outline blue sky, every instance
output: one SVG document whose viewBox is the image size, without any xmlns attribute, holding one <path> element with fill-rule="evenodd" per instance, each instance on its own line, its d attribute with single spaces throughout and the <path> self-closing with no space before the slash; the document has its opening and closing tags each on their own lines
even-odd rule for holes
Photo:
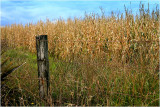
<svg viewBox="0 0 160 107">
<path fill-rule="evenodd" d="M 105 12 L 105 13 L 107 16 L 111 15 L 111 11 L 124 13 L 124 6 L 125 4 L 128 9 L 132 9 L 133 13 L 135 14 L 138 12 L 139 6 L 140 1 L 136 0 L 131 0 L 131 4 L 130 6 L 130 1 L 127 0 L 123 1 L 122 0 L 114 1 L 96 0 L 98 1 L 92 0 L 94 1 L 88 0 L 90 1 L 85 0 L 79 1 L 81 0 L 74 0 L 70 1 L 64 0 L 56 1 L 58 0 L 1 0 L 1 8 L 0 12 L 1 18 L 1 26 L 10 25 L 15 23 L 18 24 L 24 24 L 31 23 L 29 22 L 35 23 L 40 20 L 46 21 L 46 18 L 51 19 L 49 20 L 54 21 L 60 18 L 60 17 L 65 20 L 68 18 L 72 18 L 73 19 L 75 17 L 79 18 L 79 17 L 83 18 L 85 13 L 92 13 L 90 12 L 99 13 L 100 15 L 101 12 L 100 7 L 102 7 Z M 148 1 L 150 5 L 150 9 L 155 9 L 157 3 L 158 5 L 160 1 L 156 0 L 142 0 L 142 3 L 144 3 L 146 8 L 148 7 Z"/>
</svg>

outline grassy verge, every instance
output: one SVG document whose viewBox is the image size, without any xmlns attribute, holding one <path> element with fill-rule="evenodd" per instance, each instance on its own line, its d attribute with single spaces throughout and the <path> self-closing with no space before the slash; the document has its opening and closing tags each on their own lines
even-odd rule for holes
<svg viewBox="0 0 160 107">
<path fill-rule="evenodd" d="M 159 84 L 158 75 L 155 71 L 155 67 L 156 63 L 152 63 L 153 65 L 149 64 L 148 66 L 153 66 L 153 68 L 148 68 L 143 65 L 137 65 L 139 64 L 121 66 L 118 62 L 113 61 L 106 62 L 101 59 L 83 60 L 79 58 L 71 61 L 66 61 L 54 58 L 51 56 L 49 56 L 50 70 L 51 92 L 50 92 L 52 100 L 51 104 L 56 105 L 86 105 L 90 106 L 101 105 L 116 106 L 114 105 L 123 106 L 133 105 L 138 106 L 150 106 L 159 105 Z M 21 48 L 16 49 L 8 49 L 2 57 L 2 60 L 6 58 L 6 57 L 10 57 L 12 62 L 16 65 L 26 62 L 26 64 L 22 66 L 14 72 L 8 77 L 8 81 L 4 84 L 9 88 L 2 92 L 2 105 L 45 105 L 42 100 L 39 100 L 38 89 L 38 80 L 37 65 L 36 54 L 32 53 L 25 49 Z"/>
</svg>

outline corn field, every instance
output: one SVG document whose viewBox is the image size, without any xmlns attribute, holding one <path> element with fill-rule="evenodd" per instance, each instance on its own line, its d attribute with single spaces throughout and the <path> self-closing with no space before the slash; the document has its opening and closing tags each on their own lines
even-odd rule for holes
<svg viewBox="0 0 160 107">
<path fill-rule="evenodd" d="M 85 15 L 85 19 L 80 19 L 76 18 L 73 20 L 69 19 L 65 21 L 61 19 L 54 23 L 47 19 L 47 22 L 40 21 L 35 24 L 29 23 L 24 26 L 20 24 L 13 24 L 10 26 L 6 26 L 1 29 L 1 40 L 6 42 L 9 46 L 14 47 L 24 47 L 28 49 L 33 52 L 37 51 L 36 50 L 35 41 L 35 36 L 44 34 L 48 35 L 49 41 L 48 40 L 49 46 L 49 53 L 50 53 L 59 58 L 72 60 L 76 57 L 80 57 L 84 59 L 91 57 L 91 59 L 99 57 L 108 60 L 113 60 L 114 58 L 118 61 L 125 62 L 123 63 L 129 62 L 133 62 L 137 61 L 142 63 L 145 61 L 151 63 L 158 59 L 159 39 L 158 35 L 159 21 L 159 9 L 152 11 L 152 14 L 149 14 L 149 12 L 145 12 L 143 4 L 140 11 L 140 15 L 135 16 L 130 12 L 127 9 L 124 16 L 123 14 L 117 16 L 113 14 L 109 17 L 107 17 L 103 14 L 100 16 L 95 14 Z"/>
</svg>

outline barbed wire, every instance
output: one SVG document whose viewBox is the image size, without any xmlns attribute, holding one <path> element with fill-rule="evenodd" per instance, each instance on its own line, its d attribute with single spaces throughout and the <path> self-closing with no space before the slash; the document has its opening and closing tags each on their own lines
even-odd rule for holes
<svg viewBox="0 0 160 107">
<path fill-rule="evenodd" d="M 116 41 L 117 40 L 113 41 L 99 40 L 50 40 L 56 42 L 56 41 L 61 42 L 100 42 L 113 43 L 119 42 L 123 42 L 125 41 L 118 41 L 120 40 Z M 129 42 L 140 42 L 138 43 L 145 42 L 159 42 L 159 40 L 132 40 L 128 41 L 125 42 Z"/>
<path fill-rule="evenodd" d="M 96 39 L 96 40 L 87 40 L 87 39 L 82 39 L 82 40 L 69 40 L 69 39 L 68 40 L 40 40 L 40 41 L 48 41 L 49 42 L 49 41 L 52 41 L 52 42 L 105 42 L 105 43 L 117 43 L 117 42 L 127 42 L 130 43 L 130 42 L 139 42 L 139 43 L 142 43 L 142 42 L 147 42 L 148 44 L 149 42 L 160 42 L 159 40 L 135 40 L 135 39 L 132 39 L 132 40 L 126 40 L 126 41 L 116 40 L 116 39 L 115 40 L 112 40 L 113 41 L 105 40 L 105 39 L 103 40 L 103 39 Z M 1 41 L 5 40 L 5 39 L 3 39 L 1 38 Z M 14 43 L 12 42 L 12 43 Z M 7 40 L 6 40 L 7 41 Z"/>
</svg>

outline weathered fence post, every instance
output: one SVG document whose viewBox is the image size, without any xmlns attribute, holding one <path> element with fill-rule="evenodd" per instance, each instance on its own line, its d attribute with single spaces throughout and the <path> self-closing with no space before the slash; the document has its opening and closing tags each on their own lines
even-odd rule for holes
<svg viewBox="0 0 160 107">
<path fill-rule="evenodd" d="M 36 41 L 37 57 L 38 72 L 39 84 L 39 94 L 42 99 L 46 98 L 48 96 L 49 92 L 49 84 L 50 86 L 49 77 L 49 67 L 48 52 L 48 46 L 47 35 L 39 35 L 41 36 L 36 36 Z"/>
</svg>

